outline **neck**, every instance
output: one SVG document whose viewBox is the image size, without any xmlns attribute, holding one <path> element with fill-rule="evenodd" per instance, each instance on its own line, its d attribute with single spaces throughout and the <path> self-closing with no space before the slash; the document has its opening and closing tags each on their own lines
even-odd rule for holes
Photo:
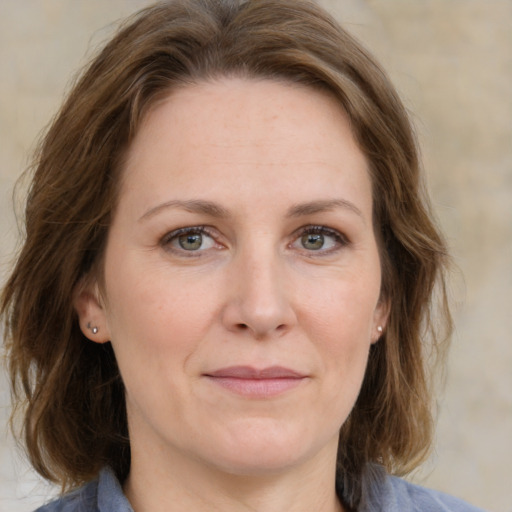
<svg viewBox="0 0 512 512">
<path fill-rule="evenodd" d="M 299 465 L 292 469 L 284 470 L 270 474 L 234 474 L 209 467 L 176 454 L 167 465 L 156 464 L 154 459 L 145 457 L 139 458 L 136 451 L 132 451 L 132 464 L 130 473 L 124 485 L 124 490 L 135 512 L 168 512 L 186 510 L 193 512 L 246 512 L 281 512 L 285 510 L 289 512 L 340 512 L 344 510 L 336 495 L 335 486 L 335 461 L 318 460 Z"/>
</svg>

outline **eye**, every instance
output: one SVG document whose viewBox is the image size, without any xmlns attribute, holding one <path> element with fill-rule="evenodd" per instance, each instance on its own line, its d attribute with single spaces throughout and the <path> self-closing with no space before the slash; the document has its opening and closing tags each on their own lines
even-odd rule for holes
<svg viewBox="0 0 512 512">
<path fill-rule="evenodd" d="M 307 226 L 300 231 L 297 239 L 292 244 L 293 247 L 310 252 L 319 252 L 324 253 L 334 251 L 339 248 L 348 244 L 346 237 L 337 231 L 323 226 Z"/>
<path fill-rule="evenodd" d="M 183 228 L 173 231 L 165 236 L 161 242 L 162 246 L 176 252 L 201 252 L 213 248 L 216 244 L 214 239 L 207 231 L 205 227 L 201 226 L 185 228 Z"/>
</svg>

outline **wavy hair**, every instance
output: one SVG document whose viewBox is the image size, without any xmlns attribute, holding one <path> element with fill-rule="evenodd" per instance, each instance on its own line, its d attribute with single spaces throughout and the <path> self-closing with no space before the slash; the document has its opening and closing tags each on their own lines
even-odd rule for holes
<svg viewBox="0 0 512 512">
<path fill-rule="evenodd" d="M 338 456 L 339 477 L 356 488 L 367 463 L 377 462 L 396 475 L 408 472 L 425 459 L 432 441 L 431 382 L 432 355 L 443 354 L 451 324 L 445 289 L 446 246 L 435 224 L 423 183 L 416 141 L 408 115 L 387 76 L 367 51 L 318 5 L 306 0 L 176 0 L 156 4 L 128 18 L 82 73 L 40 143 L 35 155 L 25 214 L 25 238 L 13 270 L 3 290 L 0 307 L 5 326 L 6 351 L 14 398 L 22 415 L 23 438 L 30 461 L 42 476 L 68 489 L 94 478 L 102 466 L 110 464 L 121 480 L 129 473 L 130 451 L 123 386 L 111 345 L 89 342 L 80 331 L 72 300 L 77 284 L 89 275 L 101 275 L 102 256 L 117 197 L 124 155 L 149 108 L 175 88 L 224 76 L 252 77 L 282 80 L 328 91 L 337 98 L 349 117 L 354 137 L 368 161 L 372 184 L 374 221 L 382 265 L 382 297 L 391 304 L 387 329 L 380 341 L 372 346 L 363 385 L 354 409 L 341 429 Z"/>
</svg>

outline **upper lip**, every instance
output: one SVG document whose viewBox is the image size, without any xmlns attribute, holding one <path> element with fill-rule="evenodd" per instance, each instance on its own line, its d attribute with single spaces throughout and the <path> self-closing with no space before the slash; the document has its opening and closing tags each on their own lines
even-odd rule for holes
<svg viewBox="0 0 512 512">
<path fill-rule="evenodd" d="M 220 378 L 232 378 L 257 380 L 287 378 L 292 378 L 296 379 L 305 377 L 305 375 L 289 368 L 278 366 L 272 366 L 260 369 L 249 366 L 232 366 L 230 367 L 222 368 L 205 374 L 206 376 Z"/>
</svg>

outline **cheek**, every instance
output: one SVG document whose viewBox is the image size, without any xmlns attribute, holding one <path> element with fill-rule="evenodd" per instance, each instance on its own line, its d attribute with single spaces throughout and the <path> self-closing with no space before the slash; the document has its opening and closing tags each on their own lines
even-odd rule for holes
<svg viewBox="0 0 512 512">
<path fill-rule="evenodd" d="M 144 278 L 130 280 L 125 272 L 123 280 L 113 272 L 111 278 L 118 277 L 109 288 L 109 302 L 112 306 L 108 313 L 113 348 L 126 389 L 128 406 L 132 419 L 134 413 L 149 418 L 162 409 L 162 390 L 173 389 L 174 400 L 165 400 L 168 415 L 179 416 L 184 414 L 183 405 L 188 387 L 187 377 L 193 368 L 190 364 L 204 339 L 212 314 L 211 298 L 192 284 L 186 285 L 175 280 L 171 284 L 159 273 L 151 274 L 147 272 Z"/>
<path fill-rule="evenodd" d="M 309 300 L 302 307 L 304 312 L 302 316 L 303 326 L 323 355 L 323 363 L 329 374 L 346 377 L 350 376 L 357 380 L 361 379 L 366 366 L 369 348 L 371 344 L 373 328 L 373 321 L 376 304 L 378 300 L 378 289 L 370 283 L 366 286 L 354 286 L 351 280 L 341 282 L 331 281 L 323 287 L 309 288 Z"/>
<path fill-rule="evenodd" d="M 160 360 L 164 354 L 174 356 L 166 358 L 170 361 L 177 361 L 191 351 L 204 334 L 214 315 L 216 297 L 213 291 L 218 288 L 200 278 L 179 279 L 176 275 L 171 279 L 162 271 L 131 272 L 128 268 L 118 268 L 111 269 L 110 280 L 107 284 L 110 307 L 107 316 L 113 345 L 118 358 L 122 358 L 124 352 L 128 352 L 132 358 L 135 352 L 146 361 L 151 359 Z"/>
<path fill-rule="evenodd" d="M 332 280 L 308 285 L 301 295 L 309 298 L 296 306 L 302 308 L 311 322 L 321 328 L 341 335 L 349 332 L 357 339 L 364 339 L 370 334 L 374 315 L 378 301 L 379 289 L 372 283 L 353 283 L 353 280 L 346 279 L 336 281 Z"/>
</svg>

